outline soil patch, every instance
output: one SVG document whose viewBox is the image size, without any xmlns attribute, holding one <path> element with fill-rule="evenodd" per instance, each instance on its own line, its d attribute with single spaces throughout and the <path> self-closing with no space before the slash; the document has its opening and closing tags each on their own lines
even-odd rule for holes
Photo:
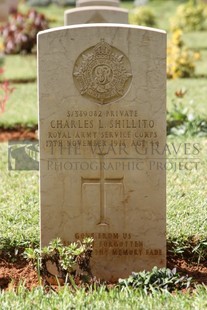
<svg viewBox="0 0 207 310">
<path fill-rule="evenodd" d="M 32 264 L 27 262 L 26 260 L 19 260 L 13 263 L 11 263 L 3 259 L 0 259 L 0 289 L 11 289 L 15 287 L 20 283 L 24 284 L 26 288 L 31 289 L 34 287 L 38 286 L 38 277 L 37 273 L 34 269 Z"/>
<path fill-rule="evenodd" d="M 17 127 L 9 129 L 7 128 L 0 128 L 0 142 L 4 142 L 10 140 L 37 140 L 38 138 L 37 130 L 37 126 L 35 126 L 31 128 L 27 129 L 29 128 L 18 127 L 17 125 Z"/>
<path fill-rule="evenodd" d="M 32 264 L 23 259 L 20 259 L 13 263 L 10 262 L 4 259 L 0 259 L 0 289 L 8 290 L 16 287 L 19 283 L 24 283 L 25 287 L 29 289 L 39 286 L 38 275 Z M 176 267 L 178 272 L 183 275 L 187 275 L 193 278 L 195 284 L 203 284 L 207 285 L 207 262 L 199 265 L 195 264 L 189 264 L 186 260 L 182 259 L 178 259 L 168 258 L 168 268 L 172 269 Z"/>
<path fill-rule="evenodd" d="M 183 275 L 187 275 L 192 278 L 195 282 L 197 284 L 203 284 L 207 285 L 207 261 L 204 262 L 199 264 L 195 263 L 190 263 L 188 262 L 184 259 L 169 257 L 167 263 L 168 268 L 173 269 L 175 266 L 178 272 Z"/>
</svg>

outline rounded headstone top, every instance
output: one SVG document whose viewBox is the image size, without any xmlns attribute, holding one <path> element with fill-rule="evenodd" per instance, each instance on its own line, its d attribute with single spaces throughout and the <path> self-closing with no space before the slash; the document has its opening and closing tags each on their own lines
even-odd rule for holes
<svg viewBox="0 0 207 310">
<path fill-rule="evenodd" d="M 76 3 L 76 7 L 93 6 L 110 6 L 119 7 L 120 5 L 120 1 L 118 0 L 77 0 Z"/>
</svg>

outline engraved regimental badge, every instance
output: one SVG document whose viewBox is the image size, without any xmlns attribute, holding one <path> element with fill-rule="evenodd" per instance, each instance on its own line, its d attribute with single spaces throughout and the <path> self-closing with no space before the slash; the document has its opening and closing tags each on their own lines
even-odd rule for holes
<svg viewBox="0 0 207 310">
<path fill-rule="evenodd" d="M 128 59 L 121 51 L 105 42 L 102 38 L 101 42 L 90 48 L 86 50 L 78 57 L 74 66 L 73 77 L 74 75 L 74 81 L 77 88 L 80 91 L 81 95 L 94 99 L 97 103 L 104 104 L 112 102 L 124 96 L 129 88 L 132 78 L 131 67 L 130 63 Z"/>
</svg>

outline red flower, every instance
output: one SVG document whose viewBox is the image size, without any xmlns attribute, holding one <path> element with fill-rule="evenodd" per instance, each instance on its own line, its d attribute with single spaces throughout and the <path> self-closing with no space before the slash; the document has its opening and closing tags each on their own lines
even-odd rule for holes
<svg viewBox="0 0 207 310">
<path fill-rule="evenodd" d="M 3 113 L 5 111 L 5 107 L 10 95 L 14 90 L 16 88 L 10 87 L 10 86 L 8 81 L 6 81 L 1 84 L 0 85 L 0 113 Z"/>
</svg>

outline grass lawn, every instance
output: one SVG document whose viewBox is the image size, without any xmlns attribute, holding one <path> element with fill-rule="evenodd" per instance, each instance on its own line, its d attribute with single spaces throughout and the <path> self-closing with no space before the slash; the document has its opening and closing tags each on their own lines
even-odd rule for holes
<svg viewBox="0 0 207 310">
<path fill-rule="evenodd" d="M 7 104 L 5 113 L 1 115 L 0 120 L 0 126 L 8 128 L 9 127 L 13 127 L 20 124 L 24 126 L 31 127 L 35 124 L 37 124 L 38 119 L 37 110 L 37 87 L 36 83 L 16 84 L 12 83 L 12 87 L 16 87 L 14 91 L 11 95 L 9 100 Z"/>
<path fill-rule="evenodd" d="M 200 151 L 198 154 L 194 155 L 190 151 L 191 155 L 187 156 L 181 150 L 179 153 L 178 158 L 188 158 L 189 168 L 193 171 L 183 170 L 178 165 L 176 171 L 173 170 L 175 166 L 172 168 L 169 163 L 169 171 L 167 171 L 167 235 L 169 239 L 176 239 L 182 242 L 186 240 L 190 237 L 197 236 L 199 239 L 206 238 L 207 226 L 206 216 L 207 206 L 207 202 L 204 197 L 203 193 L 207 191 L 207 176 L 201 172 L 206 171 L 207 167 L 206 151 L 207 147 L 207 142 L 206 138 L 176 138 L 172 136 L 169 136 L 167 142 L 170 146 L 173 144 L 177 146 L 187 143 L 192 146 L 196 144 Z M 168 162 L 170 163 L 180 162 L 184 163 L 187 160 L 179 160 L 175 161 L 170 158 L 175 157 L 175 153 L 168 155 Z M 193 162 L 198 162 L 197 169 Z M 184 221 L 186 225 L 182 225 Z"/>
<path fill-rule="evenodd" d="M 196 113 L 200 115 L 206 119 L 207 117 L 207 96 L 206 98 L 207 90 L 207 79 L 203 78 L 201 79 L 195 78 L 191 78 L 193 79 L 184 79 L 168 80 L 167 83 L 167 109 L 170 111 L 172 108 L 172 104 L 175 99 L 176 99 L 175 93 L 177 90 L 184 89 L 188 91 L 183 99 L 184 106 L 192 106 Z"/>
<path fill-rule="evenodd" d="M 194 310 L 192 309 L 201 310 L 206 309 L 207 305 L 206 297 L 207 291 L 205 287 L 199 286 L 193 294 L 186 293 L 188 294 L 178 293 L 176 296 L 168 293 L 155 293 L 152 295 L 146 295 L 142 292 L 126 289 L 122 291 L 116 289 L 110 290 L 108 293 L 103 287 L 94 291 L 85 292 L 84 290 L 78 289 L 75 294 L 71 292 L 65 287 L 61 289 L 57 295 L 55 292 L 45 293 L 42 288 L 37 289 L 31 292 L 26 291 L 21 287 L 17 293 L 11 291 L 0 295 L 0 301 L 4 310 L 16 309 L 21 310 L 34 310 L 32 309 L 45 310 L 57 309 L 66 310 L 73 309 L 80 310 L 84 309 L 97 310 L 132 310 Z"/>
<path fill-rule="evenodd" d="M 177 6 L 180 3 L 185 2 L 185 0 L 184 1 L 166 0 L 155 0 L 157 1 L 153 1 L 149 2 L 148 6 L 152 9 L 154 14 L 155 14 L 157 20 L 158 28 L 166 30 L 169 30 L 170 24 L 170 18 L 175 14 Z"/>
<path fill-rule="evenodd" d="M 207 260 L 207 201 L 206 197 L 207 187 L 207 161 L 206 157 L 207 143 L 207 137 L 189 136 L 177 136 L 169 135 L 167 141 L 169 145 L 182 146 L 187 142 L 191 148 L 195 145 L 199 148 L 199 154 L 187 156 L 180 151 L 178 157 L 188 157 L 187 163 L 198 162 L 197 170 L 192 164 L 193 170 L 180 169 L 178 164 L 182 160 L 172 159 L 173 155 L 168 154 L 168 163 L 171 168 L 167 169 L 167 236 L 168 244 L 173 244 L 175 253 L 181 256 L 189 245 L 190 239 L 195 241 L 192 249 L 196 263 L 200 258 Z M 123 309 L 170 310 L 193 309 L 200 310 L 207 309 L 206 287 L 199 286 L 192 294 L 179 292 L 175 294 L 163 293 L 155 293 L 148 295 L 141 291 L 127 289 L 119 290 L 114 288 L 108 291 L 104 287 L 86 292 L 82 289 L 70 290 L 66 286 L 60 289 L 58 294 L 52 291 L 46 293 L 41 286 L 30 292 L 26 290 L 21 286 L 16 293 L 12 290 L 0 292 L 0 303 L 2 309 L 64 309 Z M 1 186 L 0 195 L 0 251 L 15 249 L 17 253 L 20 248 L 39 245 L 39 173 L 35 171 L 8 171 L 8 143 L 0 143 L 0 182 Z M 4 66 L 5 72 L 4 77 L 10 81 L 15 90 L 8 101 L 5 113 L 0 116 L 0 127 L 13 127 L 18 124 L 28 127 L 38 123 L 37 109 L 36 60 L 35 55 L 27 56 L 13 55 L 6 57 Z M 190 48 L 201 51 L 202 58 L 197 63 L 196 76 L 191 79 L 167 80 L 167 104 L 168 110 L 173 108 L 172 103 L 175 98 L 174 92 L 184 87 L 188 91 L 183 99 L 185 106 L 191 105 L 196 113 L 207 119 L 207 47 L 206 32 L 193 32 L 184 35 L 184 40 Z M 177 1 L 167 0 L 150 1 L 150 6 L 154 9 L 159 21 L 159 27 L 169 30 L 169 17 L 175 13 Z M 53 5 L 45 8 L 38 8 L 38 10 L 45 13 L 51 21 L 51 27 L 63 25 L 63 8 Z M 120 5 L 129 9 L 133 9 L 133 2 L 125 1 Z M 26 8 L 24 4 L 21 4 L 22 11 Z"/>
<path fill-rule="evenodd" d="M 37 70 L 36 55 L 23 55 L 25 56 L 19 55 L 8 55 L 5 57 L 5 61 L 4 65 L 5 71 L 2 77 L 4 79 L 9 80 L 15 82 L 24 82 L 30 80 L 34 82 L 35 80 L 36 82 Z"/>
<path fill-rule="evenodd" d="M 38 172 L 31 171 L 25 172 L 8 171 L 8 143 L 0 143 L 0 150 L 1 157 L 0 162 L 0 182 L 1 186 L 0 205 L 0 215 L 1 213 L 0 222 L 0 248 L 5 247 L 19 247 L 27 245 L 34 242 L 39 245 L 39 240 L 38 231 L 39 227 L 38 223 L 39 219 L 38 177 Z"/>
</svg>

